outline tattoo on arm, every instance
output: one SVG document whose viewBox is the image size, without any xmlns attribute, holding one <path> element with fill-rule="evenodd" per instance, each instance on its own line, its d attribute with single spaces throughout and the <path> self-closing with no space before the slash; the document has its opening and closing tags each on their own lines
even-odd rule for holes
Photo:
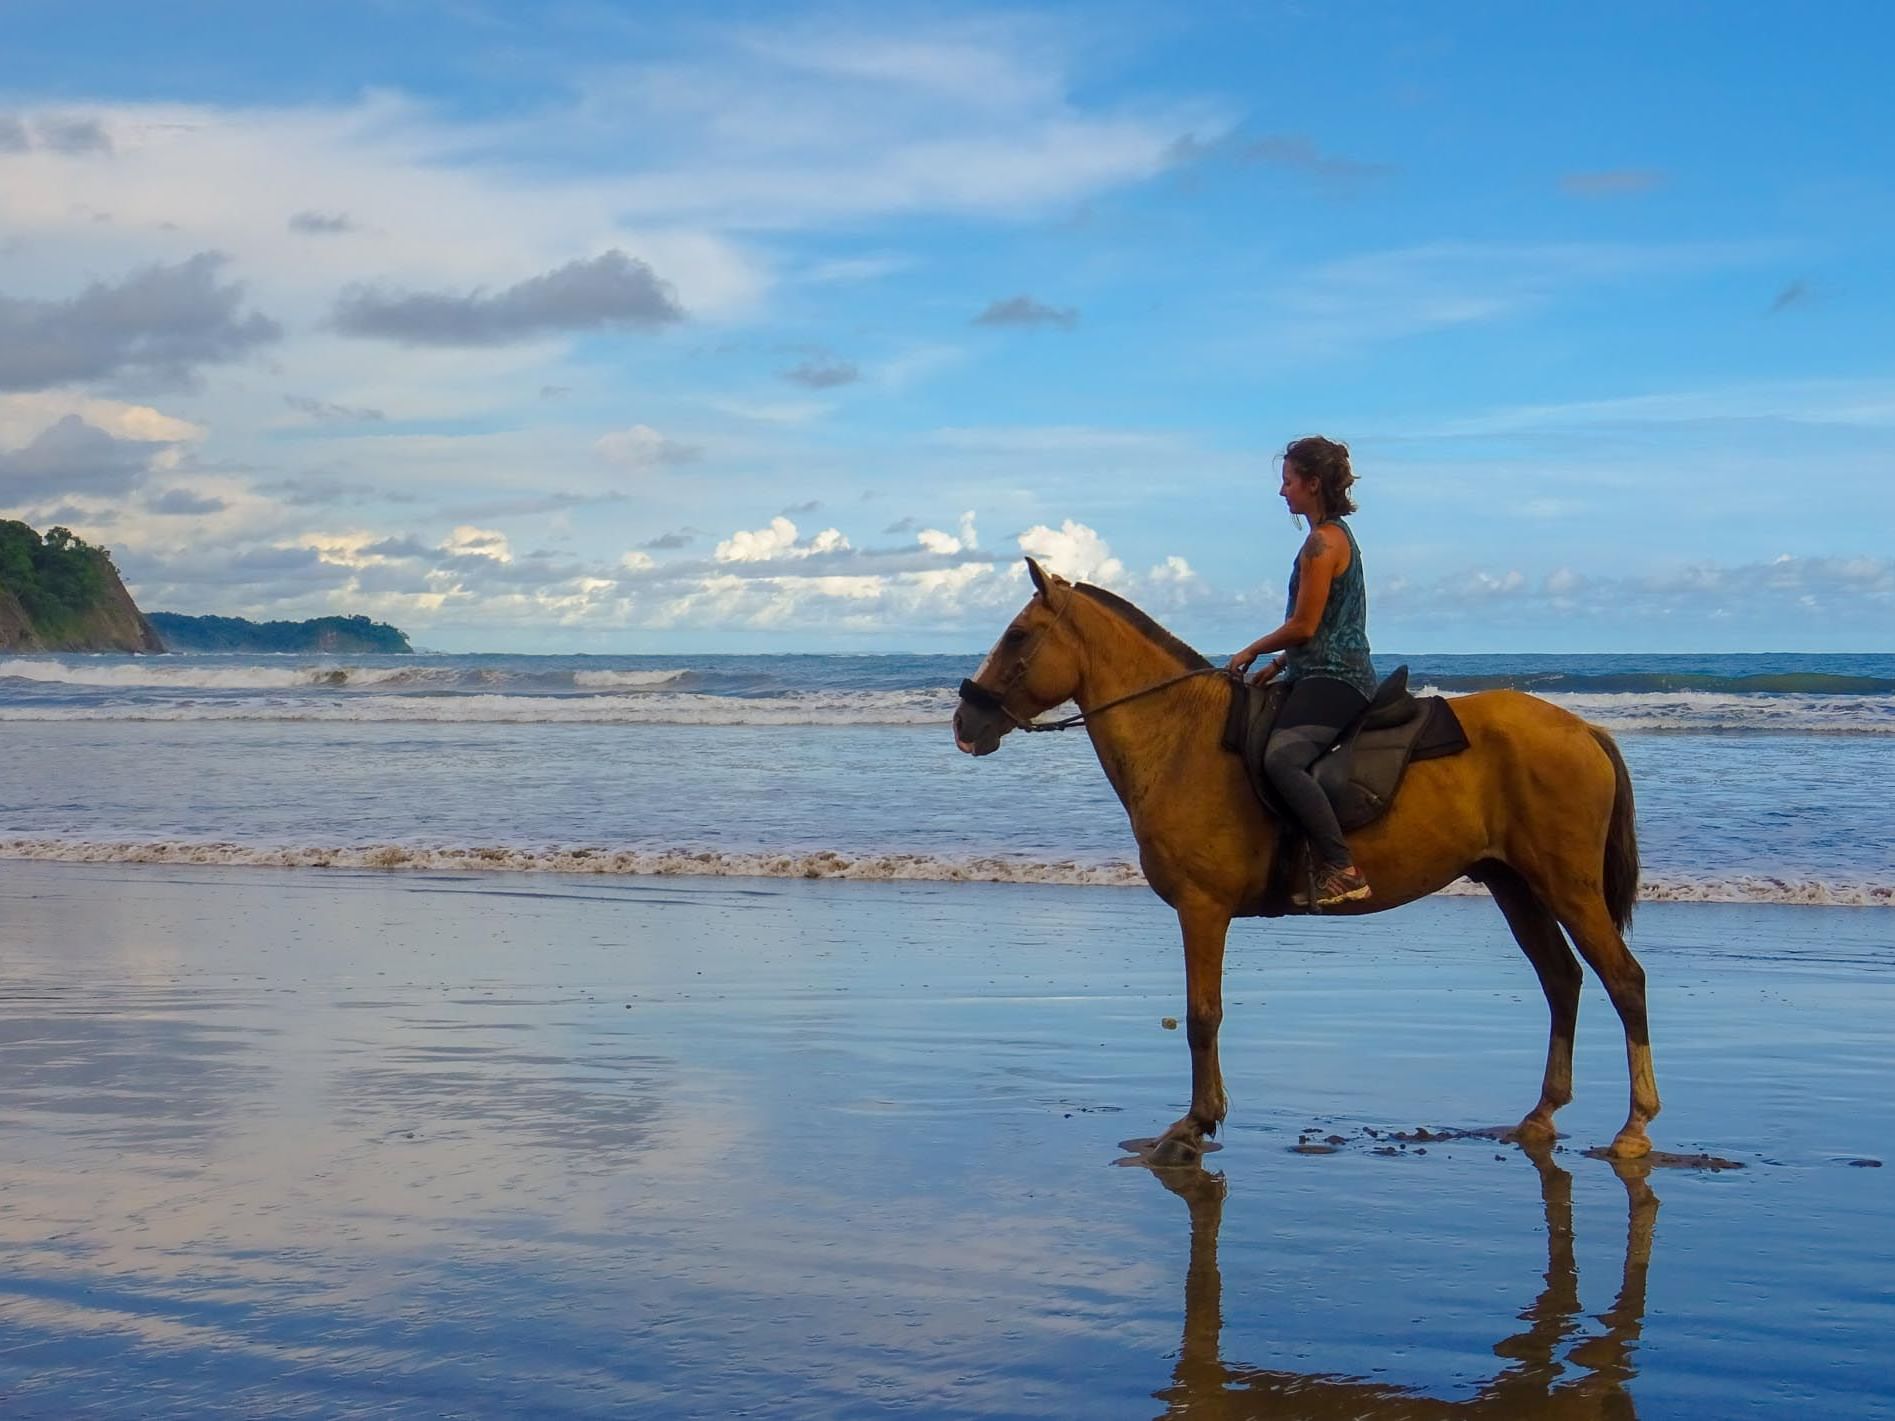
<svg viewBox="0 0 1895 1421">
<path fill-rule="evenodd" d="M 1311 529 L 1299 554 L 1300 560 L 1313 564 L 1321 560 L 1328 550 L 1328 546 L 1318 530 Z"/>
</svg>

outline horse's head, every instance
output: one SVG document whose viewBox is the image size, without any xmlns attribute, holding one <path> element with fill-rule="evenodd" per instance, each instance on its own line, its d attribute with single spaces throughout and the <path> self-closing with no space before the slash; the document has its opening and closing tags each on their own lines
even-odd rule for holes
<svg viewBox="0 0 1895 1421">
<path fill-rule="evenodd" d="M 1026 561 L 1035 589 L 1034 596 L 1010 623 L 974 675 L 962 683 L 961 700 L 953 719 L 956 747 L 975 756 L 993 753 L 1006 733 L 1044 711 L 1069 699 L 1078 688 L 1079 662 L 1066 613 L 1076 595 L 1069 583 L 1045 571 L 1030 556 Z"/>
</svg>

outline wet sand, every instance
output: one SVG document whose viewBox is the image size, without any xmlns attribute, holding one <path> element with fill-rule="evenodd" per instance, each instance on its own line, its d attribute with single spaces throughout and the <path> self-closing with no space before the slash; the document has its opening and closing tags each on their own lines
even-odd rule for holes
<svg viewBox="0 0 1895 1421">
<path fill-rule="evenodd" d="M 1622 1041 L 1603 994 L 1588 981 L 1563 1150 L 1539 1161 L 1489 1140 L 1412 1137 L 1516 1120 L 1537 1094 L 1546 1009 L 1491 903 L 1442 898 L 1376 920 L 1240 924 L 1230 950 L 1223 1060 L 1233 1105 L 1225 1147 L 1198 1176 L 1113 1168 L 1119 1139 L 1155 1133 L 1184 1108 L 1181 958 L 1168 912 L 1143 892 L 1025 886 L 585 879 L 5 863 L 0 868 L 0 1400 L 6 1416 L 881 1416 L 1894 1416 L 1886 1340 L 1895 1328 L 1895 920 L 1881 910 L 1647 904 L 1633 941 L 1650 974 L 1664 1150 L 1724 1156 L 1743 1169 L 1617 1171 L 1580 1151 L 1609 1139 L 1625 1108 Z"/>
</svg>

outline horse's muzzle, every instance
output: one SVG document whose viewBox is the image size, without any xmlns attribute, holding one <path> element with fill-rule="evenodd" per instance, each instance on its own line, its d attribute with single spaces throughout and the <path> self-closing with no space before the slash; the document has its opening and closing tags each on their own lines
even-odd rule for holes
<svg viewBox="0 0 1895 1421">
<path fill-rule="evenodd" d="M 965 753 L 980 756 L 994 753 L 1009 724 L 995 701 L 992 706 L 978 704 L 964 698 L 956 709 L 953 719 L 953 727 L 956 747 Z"/>
</svg>

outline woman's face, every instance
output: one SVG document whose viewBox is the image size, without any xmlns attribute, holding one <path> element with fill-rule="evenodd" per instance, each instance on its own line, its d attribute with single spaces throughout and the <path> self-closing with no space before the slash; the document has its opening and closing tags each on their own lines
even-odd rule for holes
<svg viewBox="0 0 1895 1421">
<path fill-rule="evenodd" d="M 1322 510 L 1320 482 L 1316 477 L 1305 477 L 1291 461 L 1285 459 L 1282 464 L 1282 483 L 1279 491 L 1292 513 L 1314 519 L 1320 517 Z"/>
</svg>

